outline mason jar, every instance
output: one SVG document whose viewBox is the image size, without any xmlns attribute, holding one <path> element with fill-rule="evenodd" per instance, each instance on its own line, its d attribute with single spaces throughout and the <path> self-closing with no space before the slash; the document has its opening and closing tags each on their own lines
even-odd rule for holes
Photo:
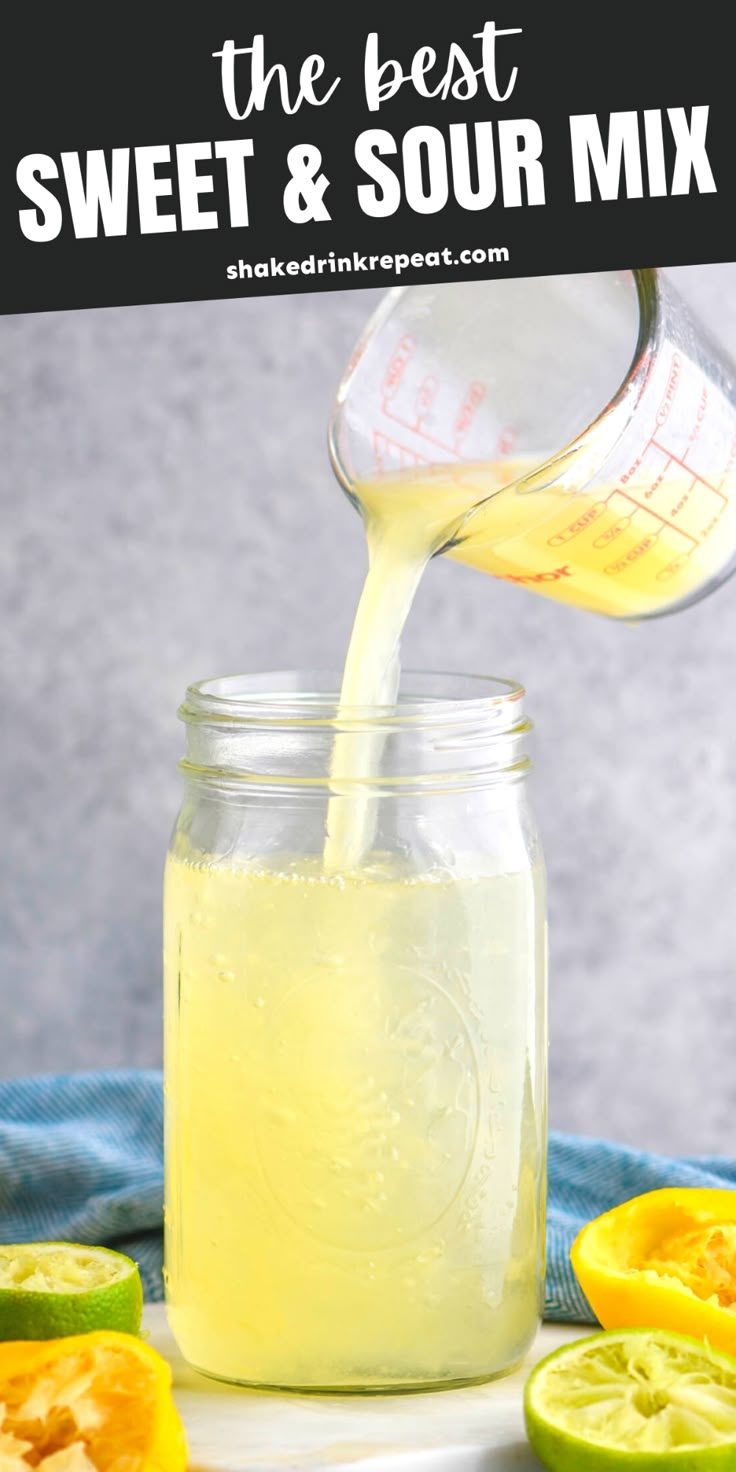
<svg viewBox="0 0 736 1472">
<path fill-rule="evenodd" d="M 396 707 L 338 711 L 339 677 L 309 672 L 221 678 L 191 686 L 180 712 L 186 725 L 185 791 L 165 870 L 166 1293 L 171 1326 L 186 1360 L 205 1373 L 243 1384 L 332 1391 L 399 1390 L 473 1383 L 518 1365 L 538 1326 L 543 1281 L 546 1065 L 546 925 L 543 857 L 526 795 L 528 723 L 521 686 L 500 679 L 406 674 Z M 338 816 L 343 833 L 361 827 L 363 846 L 346 864 L 325 857 L 328 830 Z M 342 746 L 341 770 L 375 774 L 331 779 L 336 741 Z"/>
</svg>

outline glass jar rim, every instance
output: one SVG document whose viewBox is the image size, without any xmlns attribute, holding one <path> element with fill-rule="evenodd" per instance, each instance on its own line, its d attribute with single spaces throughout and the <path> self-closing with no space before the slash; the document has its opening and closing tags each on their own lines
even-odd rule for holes
<svg viewBox="0 0 736 1472">
<path fill-rule="evenodd" d="M 329 727 L 350 731 L 415 729 L 425 731 L 481 724 L 495 728 L 499 734 L 521 734 L 531 726 L 524 714 L 525 687 L 515 681 L 500 677 L 444 671 L 403 670 L 398 700 L 394 705 L 339 706 L 340 673 L 327 670 L 291 670 L 285 669 L 210 678 L 190 684 L 178 713 L 185 723 L 252 727 Z"/>
</svg>

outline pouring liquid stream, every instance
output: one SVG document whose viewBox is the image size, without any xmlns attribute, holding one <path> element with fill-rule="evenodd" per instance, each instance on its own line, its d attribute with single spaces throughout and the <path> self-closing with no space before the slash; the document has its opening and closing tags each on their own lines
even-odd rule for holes
<svg viewBox="0 0 736 1472">
<path fill-rule="evenodd" d="M 345 662 L 338 715 L 361 708 L 394 706 L 400 684 L 400 638 L 428 560 L 440 552 L 490 575 L 589 611 L 634 622 L 687 600 L 707 579 L 717 576 L 736 533 L 736 472 L 730 470 L 718 491 L 694 487 L 687 466 L 668 488 L 668 504 L 650 497 L 649 487 L 596 484 L 582 491 L 588 480 L 582 454 L 573 450 L 551 484 L 542 457 L 462 465 L 434 466 L 357 482 L 351 490 L 364 518 L 370 566 L 357 610 Z M 378 799 L 367 790 L 371 779 L 379 777 L 385 737 L 371 732 L 347 734 L 337 731 L 333 753 L 324 860 L 326 873 L 350 871 L 364 860 L 374 839 Z"/>
<path fill-rule="evenodd" d="M 423 484 L 409 481 L 395 497 L 390 486 L 377 481 L 359 488 L 358 496 L 365 523 L 369 565 L 354 621 L 343 673 L 338 712 L 338 727 L 341 712 L 394 707 L 400 683 L 400 639 L 423 573 L 434 550 L 446 540 L 446 514 L 433 515 Z M 355 869 L 367 853 L 374 836 L 377 811 L 377 797 L 362 789 L 379 773 L 385 736 L 367 729 L 359 735 L 337 731 L 333 751 L 324 863 L 327 874 Z"/>
<path fill-rule="evenodd" d="M 394 707 L 400 683 L 400 640 L 420 581 L 429 560 L 448 543 L 478 499 L 478 486 L 471 480 L 448 480 L 441 470 L 427 475 L 372 479 L 357 485 L 354 492 L 365 523 L 369 566 L 353 624 L 343 675 L 338 712 L 338 728 L 341 712 Z M 377 797 L 361 789 L 379 774 L 385 735 L 367 730 L 358 736 L 339 732 L 335 739 L 331 769 L 332 796 L 328 806 L 324 867 L 327 874 L 355 869 L 367 855 L 374 837 L 377 812 Z M 484 485 L 508 481 L 509 465 L 484 468 Z"/>
<path fill-rule="evenodd" d="M 208 811 L 197 830 L 187 807 L 167 864 L 167 1297 L 177 1340 L 191 1364 L 244 1383 L 326 1390 L 403 1389 L 472 1382 L 520 1363 L 537 1325 L 544 1244 L 544 867 L 532 837 L 521 830 L 516 782 L 477 769 L 477 734 L 493 743 L 493 721 L 442 739 L 439 782 L 396 784 L 393 772 L 432 750 L 432 722 L 418 716 L 416 741 L 397 707 L 401 635 L 427 562 L 440 554 L 581 609 L 632 622 L 680 607 L 722 582 L 736 556 L 736 373 L 701 341 L 664 284 L 605 274 L 545 282 L 396 293 L 371 326 L 339 389 L 330 434 L 333 463 L 364 519 L 370 565 L 350 640 L 329 760 L 326 840 L 322 764 L 314 798 L 312 730 L 295 732 L 293 784 L 284 803 L 266 797 L 230 813 L 215 841 Z"/>
<path fill-rule="evenodd" d="M 167 867 L 167 925 L 169 1129 L 187 1144 L 168 1153 L 167 1295 L 176 1337 L 192 1363 L 244 1383 L 315 1388 L 411 1387 L 486 1377 L 484 1367 L 517 1364 L 538 1315 L 542 1089 L 529 1019 L 531 985 L 540 967 L 543 867 L 513 859 L 506 873 L 471 839 L 449 871 L 439 857 L 419 865 L 376 837 L 377 798 L 370 779 L 380 776 L 385 735 L 374 720 L 376 707 L 395 707 L 401 634 L 426 563 L 455 532 L 478 488 L 377 479 L 359 488 L 370 561 L 346 660 L 330 774 L 327 842 L 318 854 L 275 850 L 262 861 L 202 860 L 183 833 Z M 251 1126 L 233 1130 L 234 1113 Z M 366 718 L 356 732 L 356 707 Z"/>
</svg>

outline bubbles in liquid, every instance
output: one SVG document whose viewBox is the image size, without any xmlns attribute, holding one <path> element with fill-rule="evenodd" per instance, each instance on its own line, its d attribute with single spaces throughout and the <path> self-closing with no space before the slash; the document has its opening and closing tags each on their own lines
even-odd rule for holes
<svg viewBox="0 0 736 1472">
<path fill-rule="evenodd" d="M 170 1110 L 167 1193 L 173 1218 L 186 1225 L 171 1265 L 168 1295 L 175 1332 L 188 1359 L 224 1375 L 259 1382 L 331 1385 L 469 1378 L 519 1358 L 536 1325 L 542 1167 L 541 1100 L 528 1083 L 538 1073 L 530 1027 L 534 986 L 534 912 L 541 875 L 404 876 L 384 858 L 379 882 L 356 871 L 337 885 L 320 873 L 320 857 L 283 863 L 279 874 L 170 860 L 167 878 L 167 973 L 170 979 L 179 931 L 187 968 L 178 1017 L 168 1008 L 167 1057 L 177 1083 Z M 239 984 L 223 988 L 203 932 L 187 918 L 204 897 Z M 522 1190 L 522 1163 L 537 1183 L 529 1195 Z M 380 933 L 380 955 L 368 942 Z M 217 1221 L 217 1250 L 209 1241 Z"/>
</svg>

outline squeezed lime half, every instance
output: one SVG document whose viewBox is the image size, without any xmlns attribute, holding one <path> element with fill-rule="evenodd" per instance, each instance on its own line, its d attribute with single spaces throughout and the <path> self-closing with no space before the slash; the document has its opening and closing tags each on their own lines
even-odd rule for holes
<svg viewBox="0 0 736 1472">
<path fill-rule="evenodd" d="M 550 1472 L 653 1472 L 670 1467 L 681 1472 L 726 1472 L 736 1468 L 736 1359 L 697 1340 L 674 1332 L 640 1328 L 597 1333 L 556 1350 L 537 1365 L 527 1380 L 524 1398 L 525 1421 L 531 1446 Z"/>
<path fill-rule="evenodd" d="M 111 1249 L 64 1242 L 0 1245 L 0 1340 L 40 1340 L 80 1334 L 97 1330 L 114 1330 L 136 1334 L 140 1331 L 143 1301 L 142 1286 L 138 1267 L 132 1259 Z"/>
</svg>

